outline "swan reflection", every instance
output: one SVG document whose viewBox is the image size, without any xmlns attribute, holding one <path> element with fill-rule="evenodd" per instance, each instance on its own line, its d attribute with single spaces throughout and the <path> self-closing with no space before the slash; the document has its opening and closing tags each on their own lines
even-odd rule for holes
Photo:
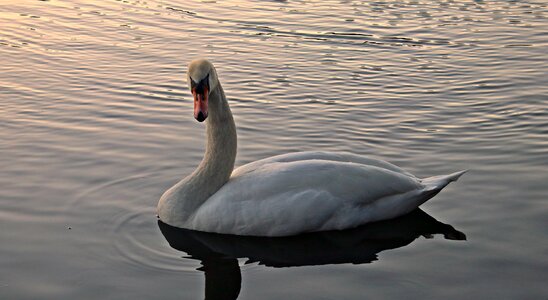
<svg viewBox="0 0 548 300">
<path fill-rule="evenodd" d="M 406 215 L 395 219 L 368 224 L 357 228 L 341 231 L 333 231 L 310 233 L 288 237 L 253 237 L 208 233 L 173 227 L 162 222 L 158 221 L 161 232 L 172 247 L 188 254 L 190 258 L 200 260 L 203 266 L 198 269 L 205 273 L 206 284 L 205 288 L 206 299 L 236 299 L 239 295 L 241 284 L 241 274 L 237 258 L 247 258 L 246 263 L 256 263 L 271 267 L 286 267 L 349 263 L 358 264 L 370 263 L 376 260 L 380 252 L 405 246 L 421 236 L 428 238 L 435 234 L 441 234 L 445 239 L 454 240 L 466 240 L 466 235 L 449 225 L 438 221 L 420 209 L 417 209 Z"/>
</svg>

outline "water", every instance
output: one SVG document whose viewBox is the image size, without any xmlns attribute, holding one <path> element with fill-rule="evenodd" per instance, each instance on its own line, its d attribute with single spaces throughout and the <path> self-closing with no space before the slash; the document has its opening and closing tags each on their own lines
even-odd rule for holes
<svg viewBox="0 0 548 300">
<path fill-rule="evenodd" d="M 225 290 L 241 299 L 415 299 L 419 298 L 476 299 L 543 299 L 548 297 L 548 206 L 546 202 L 548 173 L 548 5 L 543 1 L 412 1 L 342 2 L 274 1 L 181 2 L 155 1 L 5 1 L 0 2 L 0 259 L 0 295 L 2 299 L 199 299 Z M 414 213 L 422 218 L 396 221 L 339 236 L 300 238 L 296 242 L 231 240 L 190 236 L 216 250 L 181 248 L 177 239 L 164 238 L 154 212 L 160 194 L 198 165 L 204 149 L 204 127 L 192 119 L 192 106 L 184 74 L 188 61 L 205 56 L 215 63 L 235 116 L 239 137 L 238 165 L 289 151 L 318 150 L 350 152 L 380 157 L 423 177 L 467 169 L 472 170 Z"/>
</svg>

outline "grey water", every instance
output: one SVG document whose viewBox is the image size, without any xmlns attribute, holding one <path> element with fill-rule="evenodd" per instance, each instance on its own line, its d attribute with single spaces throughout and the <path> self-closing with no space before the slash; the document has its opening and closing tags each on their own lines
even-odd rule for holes
<svg viewBox="0 0 548 300">
<path fill-rule="evenodd" d="M 477 0 L 473 1 L 245 1 L 85 0 L 3 1 L 0 9 L 0 299 L 304 299 L 547 299 L 548 293 L 548 2 L 542 1 Z M 215 64 L 237 123 L 239 148 L 236 165 L 287 152 L 312 150 L 343 151 L 383 158 L 421 177 L 469 169 L 468 173 L 409 216 L 352 230 L 281 239 L 252 239 L 218 236 L 178 230 L 158 222 L 154 211 L 160 194 L 199 165 L 204 149 L 204 126 L 192 118 L 192 102 L 185 78 L 186 64 L 196 57 L 206 57 Z"/>
</svg>

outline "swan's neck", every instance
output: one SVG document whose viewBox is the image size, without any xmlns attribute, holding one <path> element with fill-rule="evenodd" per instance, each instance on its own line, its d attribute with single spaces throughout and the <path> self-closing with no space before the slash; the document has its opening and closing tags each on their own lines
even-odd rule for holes
<svg viewBox="0 0 548 300">
<path fill-rule="evenodd" d="M 174 225 L 178 223 L 187 221 L 191 216 L 207 199 L 221 188 L 229 179 L 234 167 L 237 145 L 236 126 L 222 88 L 219 83 L 209 96 L 208 118 L 206 120 L 206 127 L 207 143 L 204 157 L 196 170 L 165 193 L 160 200 L 158 207 L 158 214 L 164 222 Z"/>
<path fill-rule="evenodd" d="M 216 89 L 210 94 L 209 115 L 206 121 L 206 129 L 207 141 L 205 154 L 203 159 L 199 166 L 191 176 L 196 178 L 197 182 L 199 182 L 205 196 L 202 202 L 222 187 L 228 180 L 233 170 L 236 156 L 237 146 L 237 142 L 236 129 L 233 117 L 222 88 L 219 84 Z"/>
</svg>

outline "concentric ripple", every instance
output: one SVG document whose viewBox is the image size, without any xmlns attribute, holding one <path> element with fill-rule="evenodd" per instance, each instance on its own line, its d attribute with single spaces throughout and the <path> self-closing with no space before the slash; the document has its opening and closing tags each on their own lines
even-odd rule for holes
<svg viewBox="0 0 548 300">
<path fill-rule="evenodd" d="M 163 173 L 148 173 L 146 174 L 136 175 L 99 185 L 81 193 L 78 198 L 66 208 L 66 212 L 71 212 L 70 217 L 66 222 L 71 225 L 71 229 L 94 234 L 96 239 L 94 245 L 84 245 L 88 242 L 84 238 L 80 241 L 85 249 L 94 255 L 118 264 L 122 261 L 142 269 L 149 269 L 164 272 L 194 272 L 199 266 L 199 262 L 180 258 L 185 255 L 171 248 L 158 229 L 155 209 L 158 198 L 149 198 L 158 194 L 158 186 L 162 186 Z"/>
<path fill-rule="evenodd" d="M 244 276 L 242 299 L 320 298 L 341 299 L 386 299 L 421 298 L 444 299 L 481 298 L 539 299 L 546 296 L 546 240 L 548 141 L 548 5 L 545 0 L 305 1 L 248 1 L 70 0 L 28 1 L 0 0 L 0 135 L 0 298 L 4 299 L 182 299 L 193 299 L 204 290 L 195 283 L 203 281 L 198 262 L 171 248 L 158 229 L 154 210 L 161 193 L 198 166 L 204 150 L 204 127 L 192 119 L 192 100 L 185 84 L 185 66 L 193 57 L 206 57 L 215 62 L 238 127 L 238 165 L 285 152 L 310 150 L 343 151 L 376 156 L 398 165 L 421 177 L 471 169 L 467 175 L 422 207 L 426 211 L 466 232 L 471 241 L 461 244 L 415 243 L 413 247 L 383 252 L 385 258 L 370 266 L 330 266 L 273 271 L 258 267 Z"/>
</svg>

